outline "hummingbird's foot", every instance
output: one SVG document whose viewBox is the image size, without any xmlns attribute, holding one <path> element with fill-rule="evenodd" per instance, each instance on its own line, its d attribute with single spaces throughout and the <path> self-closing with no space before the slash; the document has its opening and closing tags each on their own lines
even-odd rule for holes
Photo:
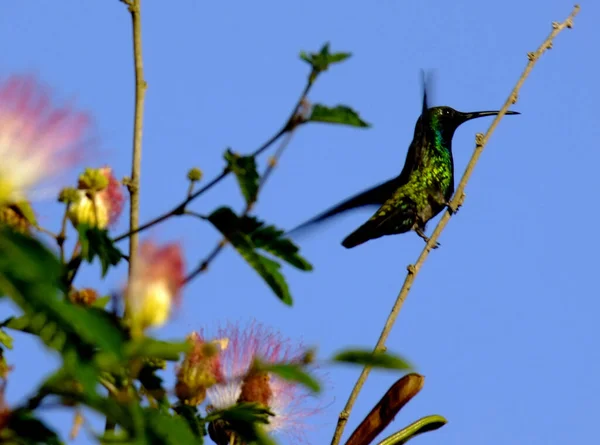
<svg viewBox="0 0 600 445">
<path fill-rule="evenodd" d="M 451 215 L 453 215 L 458 212 L 462 204 L 459 203 L 457 206 L 453 206 L 450 201 L 446 203 L 447 208 Z"/>
<path fill-rule="evenodd" d="M 457 206 L 453 206 L 450 201 L 446 202 L 446 205 L 451 215 L 452 215 L 458 212 L 464 201 L 465 197 L 465 193 L 463 192 L 460 196 L 460 197 L 456 205 Z"/>
<path fill-rule="evenodd" d="M 422 229 L 418 228 L 416 228 L 415 231 L 419 237 L 420 237 L 427 243 L 429 243 L 430 239 L 430 238 L 426 236 Z M 438 242 L 436 242 L 435 245 L 432 246 L 433 249 L 437 249 L 441 244 Z"/>
</svg>

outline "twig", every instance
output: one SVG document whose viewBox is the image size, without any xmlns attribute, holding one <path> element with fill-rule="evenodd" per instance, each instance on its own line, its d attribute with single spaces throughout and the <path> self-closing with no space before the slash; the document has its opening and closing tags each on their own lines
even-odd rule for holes
<svg viewBox="0 0 600 445">
<path fill-rule="evenodd" d="M 230 169 L 225 167 L 222 172 L 205 185 L 193 193 L 188 193 L 187 198 L 170 210 L 148 222 L 134 229 L 131 228 L 127 233 L 118 236 L 112 241 L 117 242 L 139 233 L 174 216 L 183 215 L 188 204 L 211 189 L 231 173 Z M 299 99 L 285 123 L 280 130 L 253 152 L 249 155 L 255 157 L 260 155 L 265 151 L 283 135 L 290 132 L 304 121 L 295 121 L 296 115 L 302 106 L 314 82 L 316 77 L 312 71 Z M 126 3 L 127 0 L 120 0 Z"/>
<path fill-rule="evenodd" d="M 143 128 L 144 103 L 147 86 L 144 76 L 142 48 L 141 13 L 141 0 L 120 0 L 127 5 L 131 15 L 134 59 L 135 81 L 135 100 L 133 146 L 131 176 L 127 182 L 127 187 L 130 194 L 130 230 L 132 234 L 129 240 L 129 267 L 128 271 L 130 278 L 134 270 L 138 249 L 138 239 L 137 232 L 139 221 L 140 193 L 140 184 Z M 105 432 L 114 430 L 116 426 L 115 422 L 107 418 L 105 425 Z"/>
<path fill-rule="evenodd" d="M 456 209 L 461 205 L 465 197 L 464 190 L 483 149 L 500 121 L 510 106 L 517 101 L 519 91 L 537 61 L 546 50 L 551 48 L 553 40 L 563 29 L 573 27 L 573 20 L 580 10 L 579 6 L 575 5 L 573 11 L 563 23 L 552 22 L 552 32 L 536 51 L 528 54 L 529 62 L 505 103 L 484 135 L 478 134 L 476 138 L 476 147 L 450 203 L 450 207 Z M 451 211 L 447 210 L 443 215 L 422 252 L 414 265 L 409 265 L 407 275 L 374 349 L 376 351 L 383 348 L 391 330 L 409 292 L 416 276 L 451 217 Z M 370 367 L 366 366 L 362 371 L 354 387 L 344 408 L 340 414 L 332 440 L 331 445 L 338 445 L 340 441 L 346 424 L 354 404 L 370 372 Z"/>
<path fill-rule="evenodd" d="M 293 127 L 285 137 L 276 151 L 273 157 L 269 159 L 269 163 L 262 176 L 259 184 L 255 199 L 247 203 L 247 204 L 241 217 L 247 216 L 252 209 L 258 198 L 258 194 L 263 188 L 266 181 L 277 164 L 279 160 L 289 143 L 294 133 L 295 127 Z M 191 272 L 185 277 L 183 283 L 187 284 L 197 276 L 206 271 L 211 262 L 215 259 L 227 244 L 227 241 L 224 237 L 201 263 Z M 196 215 L 201 218 L 207 219 L 201 215 Z"/>
<path fill-rule="evenodd" d="M 128 7 L 132 20 L 133 42 L 135 77 L 135 110 L 133 144 L 132 167 L 131 174 L 127 186 L 130 193 L 130 231 L 132 234 L 130 238 L 129 247 L 130 258 L 129 265 L 129 275 L 133 269 L 137 255 L 138 245 L 138 238 L 136 230 L 138 229 L 139 221 L 140 185 L 142 145 L 144 106 L 144 102 L 147 84 L 144 78 L 142 47 L 141 16 L 141 0 L 122 0 Z"/>
</svg>

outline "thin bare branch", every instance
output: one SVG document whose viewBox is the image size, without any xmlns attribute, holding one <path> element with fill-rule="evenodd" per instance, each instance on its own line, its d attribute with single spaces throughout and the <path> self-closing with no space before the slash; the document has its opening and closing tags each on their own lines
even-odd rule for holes
<svg viewBox="0 0 600 445">
<path fill-rule="evenodd" d="M 132 21 L 135 79 L 135 102 L 134 123 L 133 146 L 132 165 L 131 176 L 127 182 L 127 186 L 130 194 L 130 225 L 129 229 L 132 234 L 129 241 L 129 274 L 133 269 L 136 259 L 138 247 L 138 238 L 137 231 L 139 224 L 140 186 L 144 108 L 144 103 L 147 85 L 144 75 L 142 49 L 141 12 L 141 0 L 122 0 L 128 5 L 128 9 L 131 15 Z"/>
<path fill-rule="evenodd" d="M 476 139 L 476 147 L 456 190 L 453 198 L 450 203 L 451 208 L 456 209 L 461 205 L 465 197 L 465 188 L 484 148 L 492 134 L 510 106 L 517 102 L 518 94 L 524 82 L 535 64 L 546 50 L 551 48 L 554 39 L 563 29 L 573 27 L 573 20 L 580 10 L 579 5 L 575 5 L 573 10 L 566 20 L 561 23 L 553 22 L 551 33 L 536 51 L 528 54 L 529 61 L 526 67 L 499 113 L 492 122 L 485 135 L 477 134 Z M 414 265 L 409 265 L 407 275 L 389 316 L 374 349 L 379 350 L 383 349 L 399 313 L 418 273 L 451 217 L 451 211 L 447 210 L 443 215 L 422 252 Z M 354 387 L 344 408 L 340 414 L 332 440 L 331 445 L 338 445 L 340 441 L 351 411 L 358 396 L 370 372 L 370 367 L 366 366 L 362 371 Z"/>
</svg>

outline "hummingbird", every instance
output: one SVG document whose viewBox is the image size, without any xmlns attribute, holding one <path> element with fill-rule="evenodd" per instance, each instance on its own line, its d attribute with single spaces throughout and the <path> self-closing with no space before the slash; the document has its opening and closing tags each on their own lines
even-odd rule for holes
<svg viewBox="0 0 600 445">
<path fill-rule="evenodd" d="M 399 175 L 355 195 L 293 229 L 290 233 L 295 232 L 326 220 L 343 212 L 365 206 L 380 205 L 372 217 L 345 238 L 341 244 L 346 248 L 350 249 L 373 239 L 413 231 L 428 243 L 429 239 L 425 234 L 426 224 L 446 207 L 452 212 L 457 211 L 448 205 L 454 192 L 454 164 L 452 152 L 452 139 L 457 128 L 462 124 L 470 120 L 487 116 L 497 115 L 499 111 L 462 112 L 447 106 L 429 107 L 427 100 L 427 85 L 423 77 L 423 97 L 421 114 L 416 122 L 413 139 L 408 150 L 404 166 Z M 506 115 L 516 115 L 521 113 L 507 110 Z"/>
</svg>

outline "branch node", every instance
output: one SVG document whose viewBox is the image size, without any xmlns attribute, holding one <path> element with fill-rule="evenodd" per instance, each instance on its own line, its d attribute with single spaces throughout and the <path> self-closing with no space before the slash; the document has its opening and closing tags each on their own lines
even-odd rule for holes
<svg viewBox="0 0 600 445">
<path fill-rule="evenodd" d="M 527 56 L 529 61 L 531 62 L 535 61 L 537 57 L 535 53 L 536 52 L 528 52 Z"/>
<path fill-rule="evenodd" d="M 477 133 L 475 139 L 476 145 L 478 148 L 483 147 L 484 143 L 484 135 L 481 133 Z"/>
<path fill-rule="evenodd" d="M 411 264 L 407 266 L 407 270 L 410 275 L 415 275 L 416 273 L 416 269 L 414 265 L 412 264 Z"/>
<path fill-rule="evenodd" d="M 515 91 L 511 96 L 511 102 L 513 105 L 517 103 L 518 99 L 518 95 Z"/>
</svg>

